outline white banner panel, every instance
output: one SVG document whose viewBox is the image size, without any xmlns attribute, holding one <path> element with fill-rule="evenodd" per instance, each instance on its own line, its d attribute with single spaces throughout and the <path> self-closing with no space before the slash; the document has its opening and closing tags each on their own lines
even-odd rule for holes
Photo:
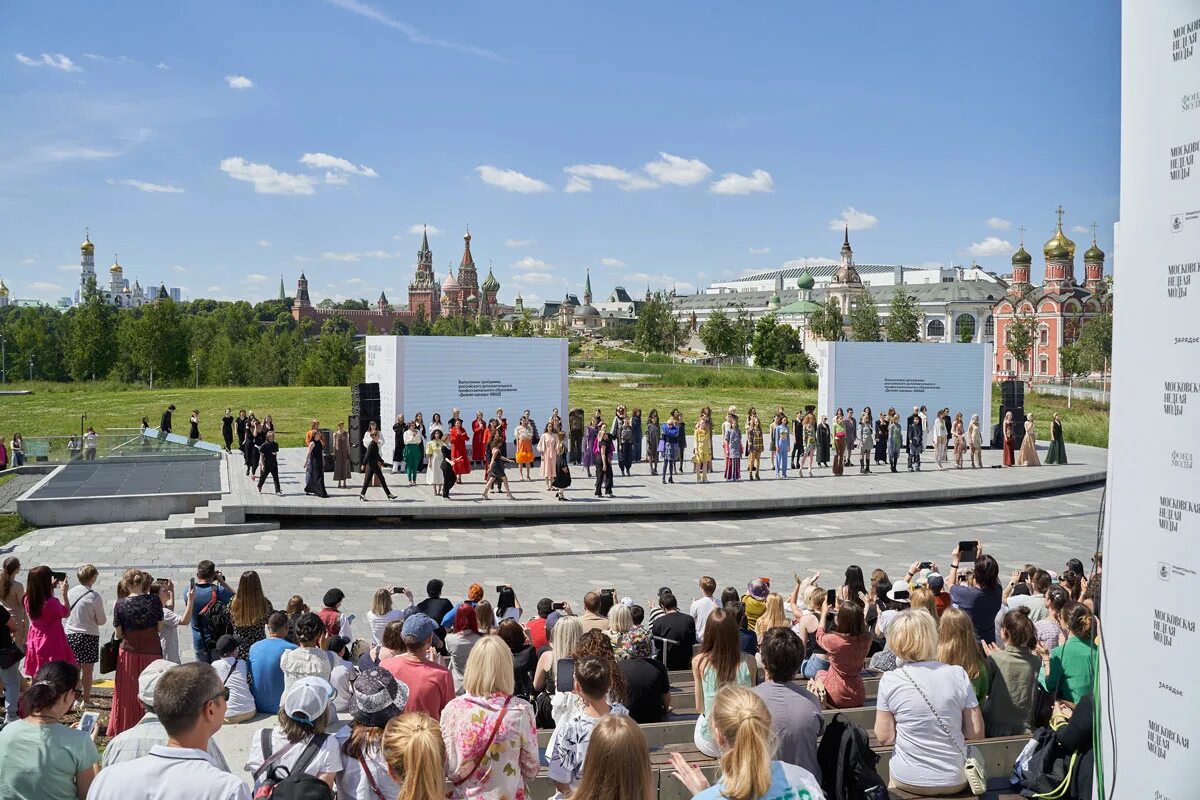
<svg viewBox="0 0 1200 800">
<path fill-rule="evenodd" d="M 1104 797 L 1178 800 L 1199 796 L 1200 762 L 1190 744 L 1200 740 L 1200 687 L 1195 678 L 1200 642 L 1197 634 L 1200 551 L 1200 285 L 1200 0 L 1124 0 L 1122 6 L 1121 169 L 1119 238 L 1115 261 L 1121 271 L 1115 294 L 1110 452 L 1102 606 L 1102 641 L 1107 673 L 1099 699 L 1104 715 Z"/>
<path fill-rule="evenodd" d="M 931 419 L 939 408 L 949 408 L 952 414 L 962 412 L 965 426 L 972 414 L 979 414 L 985 442 L 990 438 L 992 371 L 991 344 L 943 344 L 876 342 L 825 342 L 819 344 L 820 356 L 818 399 L 818 414 L 828 415 L 831 421 L 836 409 L 851 407 L 860 415 L 864 406 L 871 406 L 875 417 L 894 406 L 903 420 L 915 406 L 926 406 Z"/>
<path fill-rule="evenodd" d="M 490 419 L 502 407 L 512 426 L 526 408 L 541 427 L 556 407 L 565 420 L 568 409 L 568 352 L 566 338 L 370 336 L 366 340 L 366 381 L 380 383 L 380 415 L 387 430 L 400 412 L 408 419 L 421 410 L 427 425 L 436 411 L 446 421 L 457 407 L 468 426 L 479 409 Z"/>
</svg>

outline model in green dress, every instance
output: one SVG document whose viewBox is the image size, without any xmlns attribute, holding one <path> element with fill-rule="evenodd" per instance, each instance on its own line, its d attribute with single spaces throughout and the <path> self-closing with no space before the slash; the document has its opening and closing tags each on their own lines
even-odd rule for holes
<svg viewBox="0 0 1200 800">
<path fill-rule="evenodd" d="M 1051 441 L 1045 464 L 1051 464 L 1064 465 L 1068 463 L 1065 448 L 1061 418 L 1058 413 L 1055 412 L 1052 423 Z"/>
</svg>

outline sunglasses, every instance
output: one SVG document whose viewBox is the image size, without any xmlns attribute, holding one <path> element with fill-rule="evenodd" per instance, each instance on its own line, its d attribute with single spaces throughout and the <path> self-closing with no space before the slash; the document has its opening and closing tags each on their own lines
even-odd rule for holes
<svg viewBox="0 0 1200 800">
<path fill-rule="evenodd" d="M 230 695 L 230 689 L 227 687 L 223 687 L 221 691 L 217 694 L 210 698 L 205 702 L 213 702 L 222 697 L 226 703 L 229 701 Z"/>
</svg>

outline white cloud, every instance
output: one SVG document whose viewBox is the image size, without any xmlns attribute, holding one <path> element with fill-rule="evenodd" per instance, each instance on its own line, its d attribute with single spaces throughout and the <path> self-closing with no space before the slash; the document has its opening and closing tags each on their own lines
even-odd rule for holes
<svg viewBox="0 0 1200 800">
<path fill-rule="evenodd" d="M 483 182 L 511 192 L 526 194 L 552 191 L 551 187 L 546 183 L 517 171 L 489 165 L 480 165 L 475 168 Z"/>
<path fill-rule="evenodd" d="M 770 247 L 750 247 L 748 253 L 758 255 L 770 253 Z"/>
<path fill-rule="evenodd" d="M 354 277 L 347 279 L 343 282 L 348 285 L 360 285 L 365 283 L 364 279 L 360 277 Z"/>
<path fill-rule="evenodd" d="M 621 260 L 614 258 L 601 258 L 600 263 L 605 266 L 614 267 L 621 267 L 626 266 L 626 263 Z"/>
<path fill-rule="evenodd" d="M 663 152 L 659 152 L 659 160 L 650 162 L 644 165 L 644 171 L 660 184 L 668 184 L 684 186 L 690 186 L 701 182 L 709 177 L 712 173 L 712 169 L 699 159 L 688 159 Z"/>
<path fill-rule="evenodd" d="M 23 265 L 30 265 L 36 263 L 36 259 L 31 257 L 20 260 Z"/>
<path fill-rule="evenodd" d="M 616 183 L 618 187 L 624 191 L 634 191 L 655 188 L 659 185 L 652 180 L 629 172 L 616 166 L 603 164 L 578 164 L 564 167 L 564 172 L 568 175 L 585 179 L 585 181 L 600 180 Z M 588 183 L 589 189 L 592 184 Z"/>
<path fill-rule="evenodd" d="M 345 175 L 341 173 L 326 172 L 323 178 L 323 182 L 329 185 L 345 185 L 349 183 L 349 178 Z"/>
<path fill-rule="evenodd" d="M 100 160 L 120 156 L 120 152 L 115 150 L 79 145 L 58 145 L 53 144 L 34 147 L 30 154 L 30 160 L 41 162 L 54 162 L 80 160 Z"/>
<path fill-rule="evenodd" d="M 323 153 L 304 153 L 300 159 L 300 163 L 314 169 L 324 169 L 337 172 L 368 177 L 377 177 L 378 173 L 374 169 L 364 165 L 356 165 L 346 159 Z"/>
<path fill-rule="evenodd" d="M 356 251 L 346 252 L 324 251 L 320 254 L 321 260 L 341 262 L 357 262 L 367 259 L 376 259 L 374 260 L 394 258 L 398 256 L 383 250 L 373 250 L 371 251 Z"/>
<path fill-rule="evenodd" d="M 40 58 L 32 58 L 21 53 L 16 53 L 15 57 L 21 64 L 32 67 L 48 66 L 54 69 L 66 72 L 79 72 L 83 70 L 69 58 L 62 54 L 41 53 Z"/>
<path fill-rule="evenodd" d="M 994 216 L 987 219 L 985 224 L 989 229 L 996 230 L 1006 230 L 1010 229 L 1012 225 L 1011 221 Z"/>
<path fill-rule="evenodd" d="M 215 285 L 207 287 L 205 291 L 211 293 L 224 293 L 224 287 Z"/>
<path fill-rule="evenodd" d="M 981 241 L 972 243 L 963 253 L 973 257 L 992 257 L 1010 253 L 1015 249 L 1009 241 L 990 236 Z"/>
<path fill-rule="evenodd" d="M 442 230 L 433 225 L 422 224 L 413 224 L 409 229 L 409 233 L 415 235 L 420 235 L 426 233 L 431 236 L 435 236 L 441 234 Z"/>
<path fill-rule="evenodd" d="M 515 239 L 509 238 L 504 241 L 505 246 L 511 248 L 528 246 L 537 240 L 531 239 Z"/>
<path fill-rule="evenodd" d="M 251 88 L 255 85 L 252 80 L 245 76 L 234 74 L 227 74 L 225 79 L 229 87 L 233 89 L 242 90 Z"/>
<path fill-rule="evenodd" d="M 84 57 L 94 61 L 98 61 L 107 63 L 130 64 L 136 63 L 127 56 L 123 55 L 116 57 L 111 57 L 94 53 L 83 53 Z"/>
<path fill-rule="evenodd" d="M 831 230 L 840 231 L 847 227 L 852 231 L 867 230 L 877 227 L 878 219 L 869 213 L 859 210 L 852 206 L 844 208 L 840 217 L 829 221 L 828 228 Z"/>
<path fill-rule="evenodd" d="M 183 193 L 185 189 L 168 184 L 159 184 L 132 179 L 126 179 L 116 180 L 110 179 L 106 182 L 113 185 L 123 185 L 132 187 L 147 193 Z"/>
<path fill-rule="evenodd" d="M 310 176 L 294 174 L 279 171 L 266 164 L 250 162 L 239 156 L 223 159 L 220 164 L 220 169 L 234 179 L 251 183 L 256 193 L 284 195 L 312 195 L 318 180 Z"/>
<path fill-rule="evenodd" d="M 164 71 L 168 71 L 172 68 L 164 62 L 160 62 L 154 66 L 156 70 Z"/>
<path fill-rule="evenodd" d="M 1090 230 L 1087 226 L 1081 225 L 1076 225 L 1071 228 L 1071 232 L 1079 234 L 1086 234 L 1090 232 Z"/>
<path fill-rule="evenodd" d="M 765 170 L 755 169 L 751 176 L 747 176 L 734 173 L 724 173 L 720 179 L 710 184 L 710 191 L 717 194 L 738 195 L 744 195 L 752 193 L 773 191 L 773 180 L 770 174 Z"/>
<path fill-rule="evenodd" d="M 694 292 L 696 288 L 694 284 L 686 281 L 682 281 L 670 275 L 662 274 L 653 274 L 640 272 L 624 275 L 622 279 L 626 285 L 643 285 L 650 284 L 653 289 L 662 289 L 669 290 L 673 288 L 680 294 L 686 294 Z"/>
<path fill-rule="evenodd" d="M 261 247 L 271 247 L 271 242 L 266 240 L 258 240 L 257 244 Z"/>
<path fill-rule="evenodd" d="M 512 264 L 512 268 L 536 271 L 541 271 L 552 270 L 557 267 L 544 261 L 530 256 L 527 256 Z"/>
<path fill-rule="evenodd" d="M 268 280 L 267 276 L 257 273 L 250 273 L 243 276 L 244 280 L 251 283 L 262 283 Z"/>
<path fill-rule="evenodd" d="M 519 273 L 512 276 L 512 280 L 516 283 L 523 284 L 542 284 L 554 282 L 558 280 L 557 276 L 549 273 L 532 271 L 534 272 Z"/>
<path fill-rule="evenodd" d="M 187 268 L 180 265 L 175 265 L 171 267 L 173 271 L 179 273 L 185 273 L 189 271 Z"/>
<path fill-rule="evenodd" d="M 40 281 L 36 281 L 29 284 L 31 290 L 44 292 L 57 291 L 63 291 L 63 286 L 53 283 Z"/>
<path fill-rule="evenodd" d="M 58 271 L 69 272 L 79 272 L 81 268 L 79 264 L 64 264 L 57 267 Z"/>
<path fill-rule="evenodd" d="M 592 191 L 592 182 L 579 176 L 571 176 L 564 188 L 564 193 L 584 193 Z"/>
<path fill-rule="evenodd" d="M 411 42 L 415 44 L 449 49 L 500 62 L 506 60 L 492 51 L 487 49 L 429 37 L 410 24 L 391 18 L 381 11 L 357 0 L 327 0 L 333 5 L 401 32 Z"/>
</svg>

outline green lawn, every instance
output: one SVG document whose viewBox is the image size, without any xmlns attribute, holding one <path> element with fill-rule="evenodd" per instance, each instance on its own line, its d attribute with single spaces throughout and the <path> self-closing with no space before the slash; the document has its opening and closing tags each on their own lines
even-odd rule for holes
<svg viewBox="0 0 1200 800">
<path fill-rule="evenodd" d="M 7 440 L 15 430 L 29 437 L 78 433 L 81 413 L 87 413 L 86 423 L 101 433 L 110 428 L 137 428 L 143 415 L 156 427 L 166 404 L 176 404 L 174 431 L 187 434 L 189 412 L 194 408 L 201 410 L 201 434 L 210 441 L 220 440 L 220 419 L 226 408 L 254 410 L 260 417 L 268 413 L 274 417 L 281 446 L 299 446 L 313 416 L 329 427 L 349 414 L 349 389 L 344 387 L 245 387 L 146 389 L 108 384 L 64 384 L 40 383 L 12 388 L 33 388 L 34 394 L 26 396 L 0 396 L 0 434 Z M 601 408 L 607 415 L 618 402 L 647 411 L 656 407 L 661 414 L 675 407 L 682 409 L 686 421 L 694 422 L 698 408 L 707 405 L 719 410 L 734 404 L 742 413 L 750 406 L 769 411 L 781 404 L 791 412 L 817 400 L 815 389 L 671 385 L 669 375 L 640 380 L 651 385 L 635 389 L 621 387 L 622 380 L 571 380 L 570 403 L 590 410 Z M 1065 436 L 1069 442 L 1107 447 L 1108 409 L 1088 401 L 1075 401 L 1073 410 L 1067 412 L 1063 398 L 1027 394 L 1026 410 L 1038 419 L 1041 438 L 1048 437 L 1051 414 L 1056 410 L 1063 414 Z M 993 413 L 997 416 L 1000 407 L 998 389 L 993 398 Z M 463 409 L 468 417 L 474 409 Z"/>
</svg>

